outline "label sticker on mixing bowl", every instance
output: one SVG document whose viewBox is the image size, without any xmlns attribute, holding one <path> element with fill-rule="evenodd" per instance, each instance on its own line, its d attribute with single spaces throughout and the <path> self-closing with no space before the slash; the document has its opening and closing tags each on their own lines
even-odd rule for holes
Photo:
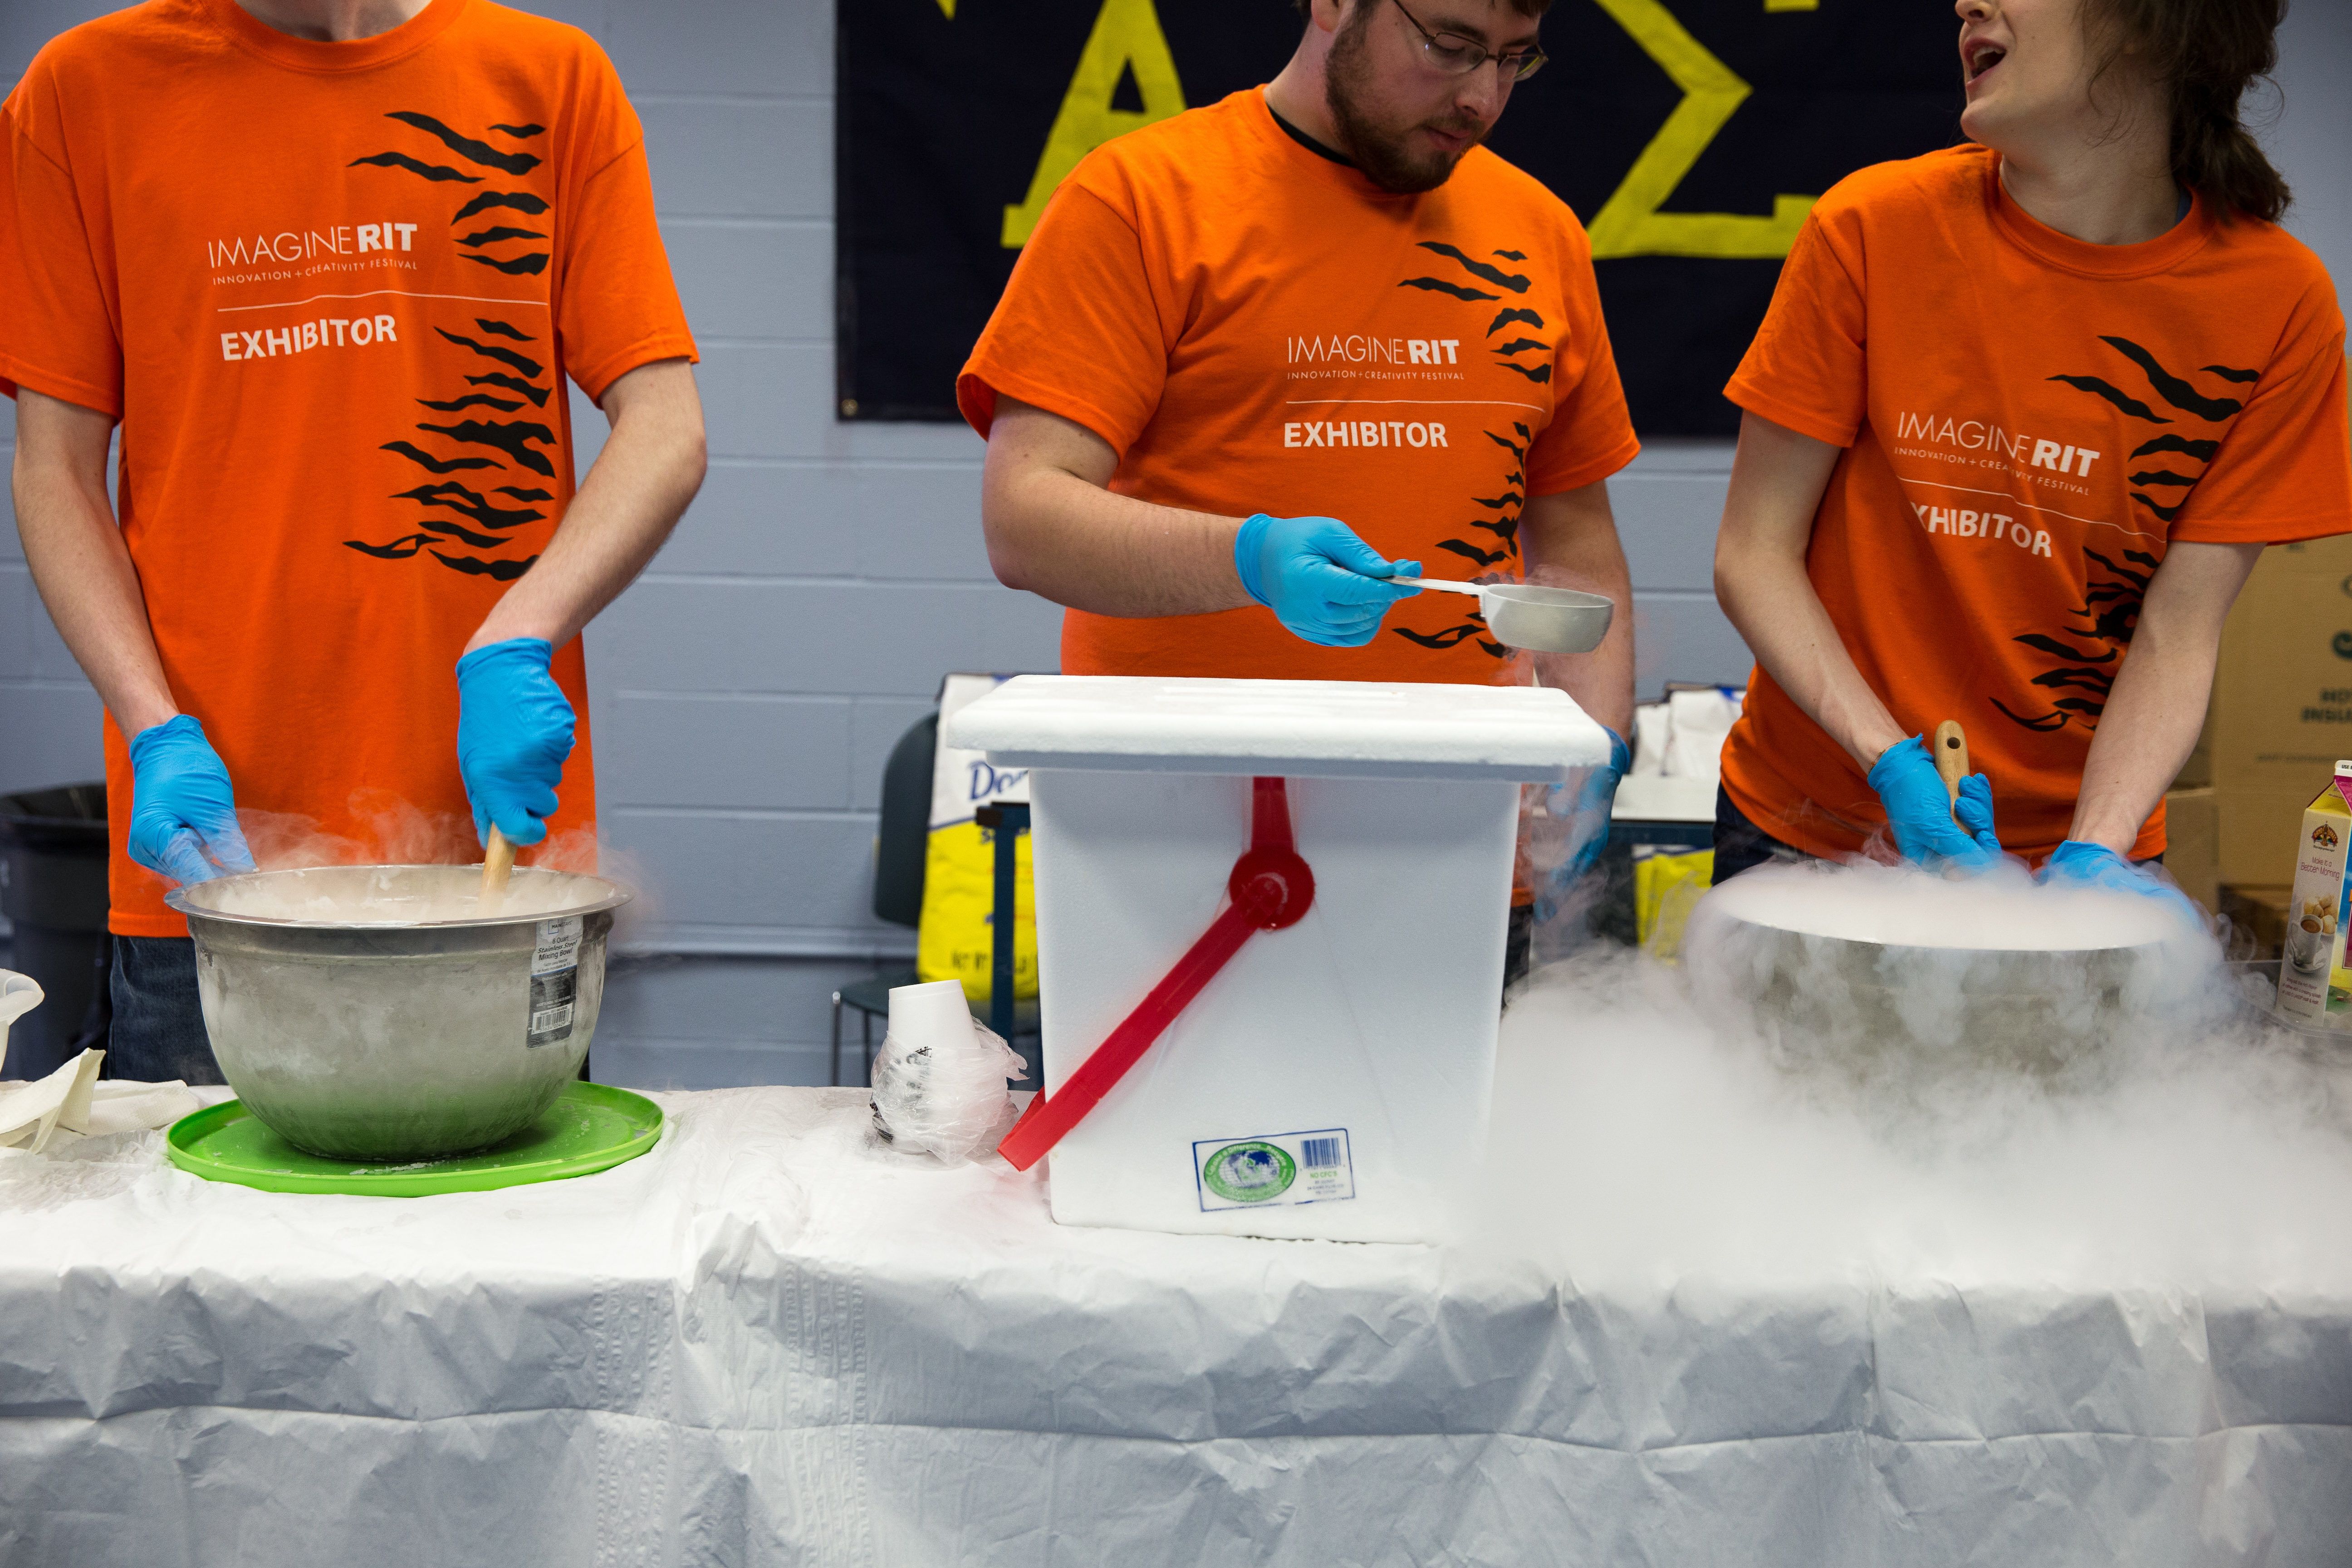
<svg viewBox="0 0 2352 1568">
<path fill-rule="evenodd" d="M 531 970 L 527 1047 L 535 1047 L 561 1042 L 572 1035 L 576 1007 L 578 961 L 583 922 L 579 916 L 539 921 Z"/>
<path fill-rule="evenodd" d="M 1344 1128 L 1236 1140 L 1213 1140 L 1194 1142 L 1194 1160 L 1201 1207 L 1204 1211 L 1287 1205 L 1355 1197 L 1348 1132 Z"/>
</svg>

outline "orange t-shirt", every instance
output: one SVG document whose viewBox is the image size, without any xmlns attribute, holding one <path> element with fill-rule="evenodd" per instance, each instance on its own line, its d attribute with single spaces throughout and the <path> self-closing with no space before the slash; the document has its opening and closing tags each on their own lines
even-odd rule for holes
<svg viewBox="0 0 2352 1568">
<path fill-rule="evenodd" d="M 395 31 L 349 44 L 302 41 L 262 26 L 229 0 L 159 0 L 72 29 L 45 47 L 0 111 L 5 206 L 0 227 L 0 379 L 120 417 L 119 516 L 171 689 L 221 753 L 263 858 L 310 821 L 366 858 L 478 858 L 456 754 L 456 659 L 493 602 L 544 548 L 574 489 L 565 376 L 595 396 L 630 368 L 694 353 L 656 226 L 639 125 L 606 58 L 582 32 L 478 0 L 439 0 Z M 133 784 L 122 736 L 106 721 L 113 931 L 167 937 L 186 928 L 160 900 L 167 884 L 123 854 Z M 581 722 L 550 837 L 593 823 L 583 656 L 576 642 L 558 651 L 553 668 Z"/>
<path fill-rule="evenodd" d="M 1418 195 L 1395 195 L 1286 135 L 1255 89 L 1119 137 L 1091 153 L 1056 192 L 959 381 L 960 407 L 985 437 L 1001 393 L 1063 416 L 1102 436 L 1120 455 L 1112 491 L 1212 515 L 1328 515 L 1345 521 L 1385 556 L 1420 559 L 1430 576 L 1517 577 L 1517 521 L 1524 497 L 1565 491 L 1607 478 L 1637 452 L 1602 319 L 1585 234 L 1570 209 L 1538 182 L 1482 148 L 1468 153 L 1444 185 Z M 1370 647 L 1329 649 L 1297 639 L 1260 605 L 1203 616 L 1127 619 L 1067 611 L 1061 655 L 1064 672 L 1486 683 L 1506 657 L 1457 595 L 1431 593 L 1398 604 Z"/>
<path fill-rule="evenodd" d="M 1976 767 L 1990 774 L 2003 845 L 2032 858 L 2054 848 L 2069 827 L 2093 731 L 2135 628 L 2144 591 L 2172 541 L 2266 543 L 2352 530 L 2352 462 L 2346 434 L 2345 324 L 2323 265 L 2279 227 L 2242 216 L 2220 224 L 2202 199 L 2173 230 L 2141 245 L 2105 247 L 2074 240 L 2034 221 L 2001 188 L 1996 153 L 1969 146 L 1860 171 L 1821 200 L 1790 254 L 1766 321 L 1727 392 L 1745 410 L 1845 448 L 1816 513 L 1808 574 L 1863 677 L 1912 733 L 1959 719 Z M 1885 820 L 1863 770 L 1759 668 L 1723 754 L 1723 783 L 1733 803 L 1768 833 L 1816 856 L 1853 853 Z M 2160 806 L 2134 849 L 2144 858 L 2165 847 Z"/>
</svg>

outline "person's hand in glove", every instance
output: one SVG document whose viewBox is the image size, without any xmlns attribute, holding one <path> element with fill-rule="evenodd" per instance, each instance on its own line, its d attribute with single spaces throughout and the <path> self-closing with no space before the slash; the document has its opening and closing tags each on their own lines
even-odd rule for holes
<svg viewBox="0 0 2352 1568">
<path fill-rule="evenodd" d="M 232 784 L 227 771 L 194 716 L 182 714 L 142 731 L 128 742 L 133 772 L 133 795 L 127 849 L 134 861 L 184 885 L 257 868 L 236 816 Z"/>
<path fill-rule="evenodd" d="M 1990 779 L 1980 773 L 1963 778 L 1957 805 L 1949 795 L 1922 737 L 1914 736 L 1888 748 L 1868 773 L 1867 781 L 1884 804 L 1898 851 L 1906 861 L 1937 868 L 1951 866 L 1978 870 L 2000 863 L 2002 852 L 1994 829 Z"/>
<path fill-rule="evenodd" d="M 536 844 L 545 837 L 545 819 L 557 809 L 556 786 L 575 742 L 575 712 L 551 674 L 551 645 L 544 639 L 525 637 L 489 644 L 464 656 L 456 667 L 461 706 L 457 741 L 458 760 L 478 837 L 486 846 L 493 824 L 516 847 Z"/>
<path fill-rule="evenodd" d="M 1566 903 L 1570 888 L 1589 871 L 1609 841 L 1614 794 L 1633 759 L 1625 739 L 1604 728 L 1612 747 L 1607 764 L 1592 767 L 1570 801 L 1567 784 L 1551 785 L 1546 801 L 1549 814 L 1569 819 L 1569 855 L 1544 877 L 1543 885 L 1537 889 L 1535 916 L 1538 923 L 1549 921 Z"/>
<path fill-rule="evenodd" d="M 2108 891 L 2128 892 L 2155 899 L 2172 907 L 2175 912 L 2200 929 L 2206 922 L 2202 912 L 2178 886 L 2152 869 L 2135 863 L 2111 848 L 2088 841 L 2065 840 L 2048 857 L 2038 873 L 2038 879 L 2046 886 L 2088 887 Z"/>
<path fill-rule="evenodd" d="M 1344 523 L 1323 517 L 1279 519 L 1260 513 L 1244 521 L 1236 536 L 1234 557 L 1243 585 L 1255 600 L 1271 608 L 1286 629 L 1306 641 L 1329 647 L 1360 647 L 1372 640 L 1390 605 L 1421 592 L 1410 580 L 1422 573 L 1418 563 L 1385 561 Z"/>
</svg>

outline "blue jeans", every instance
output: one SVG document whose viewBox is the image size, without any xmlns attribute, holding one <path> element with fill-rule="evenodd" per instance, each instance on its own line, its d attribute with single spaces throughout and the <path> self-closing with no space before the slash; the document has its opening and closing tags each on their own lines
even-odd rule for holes
<svg viewBox="0 0 2352 1568">
<path fill-rule="evenodd" d="M 148 1081 L 181 1079 L 191 1084 L 224 1084 L 201 1014 L 193 940 L 116 935 L 110 986 L 113 1010 L 108 1071 L 112 1079 Z"/>
<path fill-rule="evenodd" d="M 1735 875 L 1769 861 L 1809 858 L 1802 852 L 1768 835 L 1743 814 L 1719 784 L 1717 795 L 1711 885 L 1720 885 Z"/>
</svg>

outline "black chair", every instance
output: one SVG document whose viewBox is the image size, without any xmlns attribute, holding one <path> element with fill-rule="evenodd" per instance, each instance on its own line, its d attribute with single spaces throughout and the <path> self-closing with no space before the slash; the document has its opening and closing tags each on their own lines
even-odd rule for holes
<svg viewBox="0 0 2352 1568">
<path fill-rule="evenodd" d="M 886 764 L 882 781 L 873 910 L 878 920 L 912 929 L 919 926 L 922 903 L 938 721 L 936 711 L 915 723 L 897 742 Z M 887 1020 L 889 989 L 917 983 L 919 977 L 912 964 L 882 971 L 832 993 L 831 1083 L 839 1086 L 844 1008 L 855 1008 L 861 1016 L 862 1083 L 870 1079 L 873 1021 L 877 1015 Z M 1008 1040 L 1030 1071 L 1024 1087 L 1042 1086 L 1038 1005 L 1034 998 L 1016 1001 Z M 975 1016 L 987 1016 L 975 1006 Z"/>
</svg>

